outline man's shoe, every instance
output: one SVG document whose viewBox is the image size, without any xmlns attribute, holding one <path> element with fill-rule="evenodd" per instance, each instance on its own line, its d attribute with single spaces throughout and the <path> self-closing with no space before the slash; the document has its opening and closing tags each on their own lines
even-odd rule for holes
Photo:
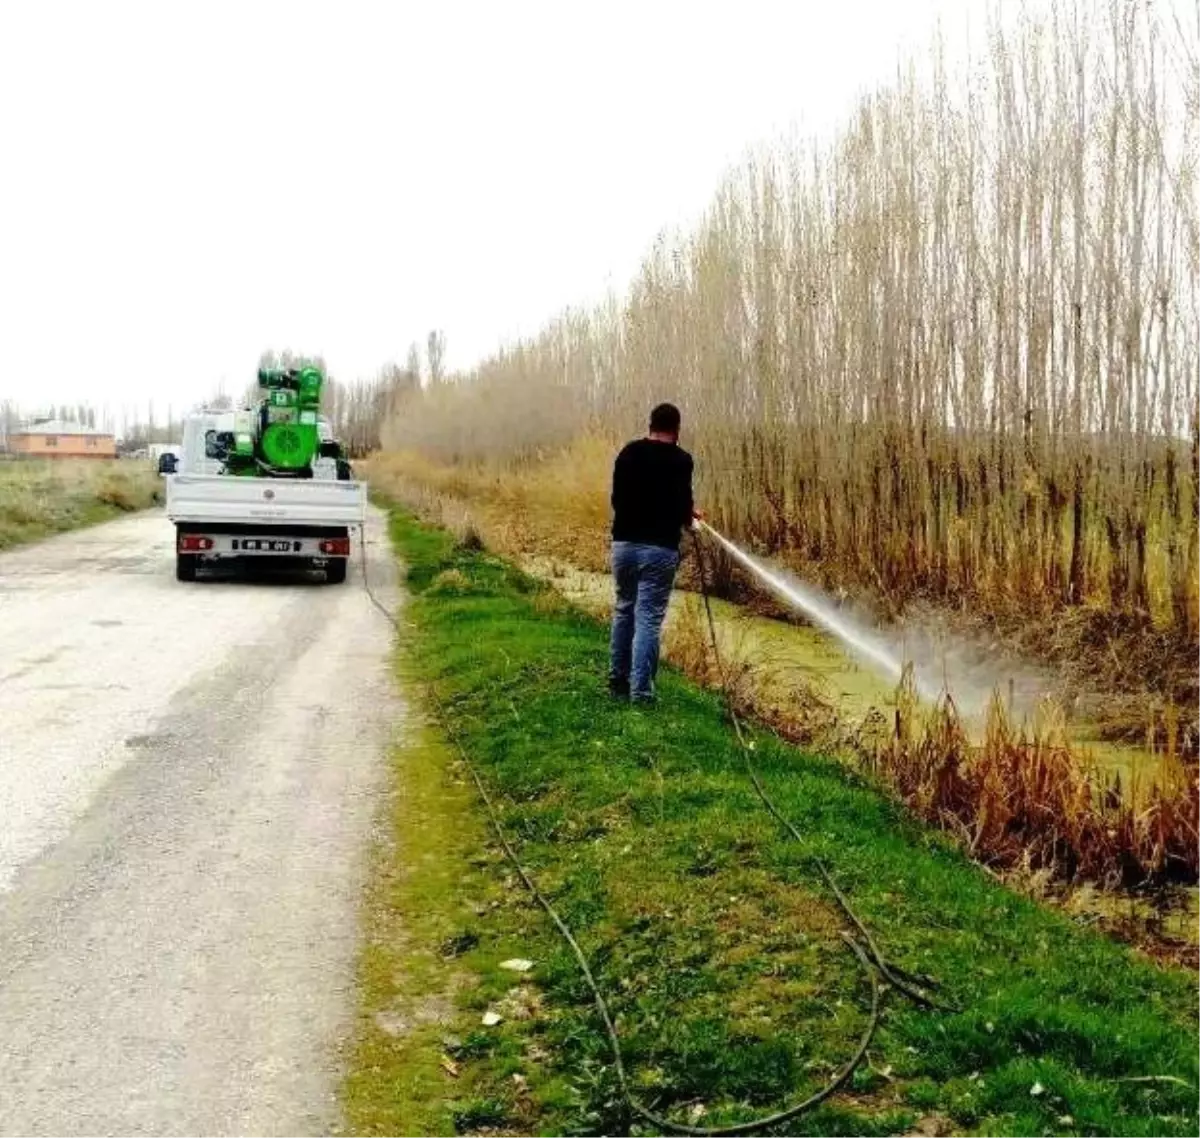
<svg viewBox="0 0 1200 1138">
<path fill-rule="evenodd" d="M 628 700 L 630 697 L 630 685 L 628 680 L 614 679 L 610 679 L 608 685 L 609 694 L 612 698 L 620 700 Z"/>
</svg>

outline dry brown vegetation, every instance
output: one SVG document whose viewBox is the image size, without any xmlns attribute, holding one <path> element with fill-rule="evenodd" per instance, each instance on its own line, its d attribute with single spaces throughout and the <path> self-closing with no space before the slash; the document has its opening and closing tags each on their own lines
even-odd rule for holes
<svg viewBox="0 0 1200 1138">
<path fill-rule="evenodd" d="M 1161 880 L 1197 880 L 1197 791 L 1195 766 L 1185 767 L 1173 753 L 1163 757 L 1153 783 L 1145 788 L 1122 786 L 1119 778 L 1106 778 L 1079 760 L 1052 719 L 1016 727 L 999 699 L 993 700 L 982 741 L 972 745 L 950 700 L 923 714 L 909 676 L 902 684 L 892 733 L 871 756 L 871 767 L 913 810 L 949 829 L 960 831 L 970 854 L 1006 867 L 1021 865 L 1072 880 L 1094 880 L 1106 885 L 1140 885 Z"/>
<path fill-rule="evenodd" d="M 162 482 L 151 463 L 132 460 L 59 459 L 0 461 L 0 549 L 39 539 L 54 533 L 105 520 L 126 512 L 149 508 L 162 498 Z"/>
<path fill-rule="evenodd" d="M 469 374 L 384 399 L 386 419 L 370 476 L 455 527 L 478 529 L 498 550 L 555 555 L 587 569 L 605 568 L 612 448 L 641 430 L 650 405 L 669 398 L 684 408 L 686 444 L 697 457 L 698 497 L 720 530 L 827 587 L 873 598 L 887 617 L 920 600 L 989 626 L 1111 698 L 1108 734 L 1152 736 L 1170 755 L 1154 788 L 1105 785 L 1047 724 L 1018 728 L 996 709 L 983 740 L 969 741 L 949 704 L 929 717 L 904 705 L 859 753 L 913 810 L 957 833 L 984 862 L 1112 884 L 1197 877 L 1197 768 L 1176 761 L 1196 737 L 1200 467 L 1200 241 L 1196 170 L 1200 146 L 1199 28 L 1182 28 L 1149 4 L 1081 1 L 992 34 L 988 56 L 958 73 L 937 53 L 929 82 L 910 74 L 864 101 L 835 145 L 764 153 L 732 176 L 695 232 L 658 242 L 626 297 L 560 316 L 538 336 L 504 349 Z M 805 712 L 763 705 L 750 708 L 796 737 L 814 729 Z"/>
<path fill-rule="evenodd" d="M 647 407 L 662 397 L 680 402 L 704 501 L 719 527 L 833 586 L 870 588 L 895 608 L 918 594 L 1027 622 L 1068 610 L 1101 621 L 1113 614 L 1188 647 L 1197 635 L 1198 376 L 1200 372 L 1200 219 L 1195 208 L 1198 92 L 1195 34 L 1163 23 L 1144 3 L 1084 4 L 994 35 L 990 56 L 963 79 L 939 59 L 928 84 L 910 76 L 865 101 L 835 146 L 760 156 L 728 181 L 697 232 L 655 246 L 626 300 L 561 316 L 538 337 L 506 348 L 471 374 L 402 398 L 381 434 L 385 445 L 449 464 L 492 463 L 499 472 L 521 467 L 589 432 L 613 444 L 642 428 Z"/>
<path fill-rule="evenodd" d="M 412 451 L 376 453 L 358 467 L 366 479 L 455 529 L 467 517 L 480 527 L 490 546 L 515 556 L 532 552 L 563 557 L 579 567 L 595 571 L 607 571 L 609 516 L 608 490 L 613 454 L 611 443 L 587 437 L 535 463 L 517 466 L 484 464 L 440 464 Z"/>
</svg>

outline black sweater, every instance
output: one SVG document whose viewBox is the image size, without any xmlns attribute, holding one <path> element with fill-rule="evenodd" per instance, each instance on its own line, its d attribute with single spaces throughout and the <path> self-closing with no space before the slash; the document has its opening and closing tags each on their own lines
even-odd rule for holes
<svg viewBox="0 0 1200 1138">
<path fill-rule="evenodd" d="M 614 464 L 611 502 L 614 512 L 612 540 L 653 545 L 678 550 L 682 528 L 690 524 L 693 510 L 692 474 L 694 464 L 690 454 L 675 444 L 644 438 L 628 443 L 621 451 Z"/>
</svg>

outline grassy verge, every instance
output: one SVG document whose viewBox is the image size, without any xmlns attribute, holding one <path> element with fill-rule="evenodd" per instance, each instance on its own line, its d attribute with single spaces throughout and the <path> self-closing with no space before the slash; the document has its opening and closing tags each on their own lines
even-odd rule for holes
<svg viewBox="0 0 1200 1138">
<path fill-rule="evenodd" d="M 109 520 L 128 512 L 149 507 L 161 500 L 162 483 L 148 463 L 129 461 L 79 460 L 42 460 L 0 461 L 0 550 L 45 538 L 53 534 Z"/>
<path fill-rule="evenodd" d="M 852 1048 L 866 1018 L 867 988 L 839 936 L 840 914 L 804 866 L 804 853 L 822 855 L 894 961 L 937 976 L 961 1013 L 927 1012 L 892 998 L 869 1059 L 844 1094 L 787 1129 L 792 1133 L 1196 1134 L 1197 995 L 1187 974 L 1161 969 L 1005 889 L 840 766 L 759 734 L 756 753 L 768 789 L 806 836 L 804 850 L 783 837 L 756 801 L 716 698 L 667 671 L 657 711 L 611 705 L 602 695 L 606 631 L 494 556 L 455 548 L 451 537 L 396 515 L 392 534 L 408 567 L 411 623 L 406 667 L 437 688 L 469 753 L 492 788 L 523 859 L 579 937 L 617 1018 L 630 1072 L 647 1105 L 710 1126 L 777 1108 L 824 1083 Z M 393 847 L 382 851 L 364 965 L 363 1030 L 344 1095 L 351 1128 L 360 1133 L 637 1133 L 616 1092 L 607 1043 L 572 960 L 492 844 L 461 769 L 429 739 L 400 755 Z M 501 967 L 514 956 L 535 962 L 526 975 Z"/>
</svg>

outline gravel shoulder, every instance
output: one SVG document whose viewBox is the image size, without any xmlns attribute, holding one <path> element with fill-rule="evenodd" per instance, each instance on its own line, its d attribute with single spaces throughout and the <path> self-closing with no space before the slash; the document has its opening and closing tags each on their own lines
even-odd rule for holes
<svg viewBox="0 0 1200 1138">
<path fill-rule="evenodd" d="M 327 1132 L 336 1126 L 340 1046 L 353 1024 L 359 896 L 389 748 L 405 717 L 389 664 L 392 631 L 361 590 L 357 553 L 346 584 L 175 582 L 171 527 L 157 511 L 49 541 L 0 557 L 0 1025 L 0 1134 L 290 1134 Z M 369 573 L 386 604 L 400 599 L 382 515 L 373 511 L 368 528 Z"/>
</svg>

